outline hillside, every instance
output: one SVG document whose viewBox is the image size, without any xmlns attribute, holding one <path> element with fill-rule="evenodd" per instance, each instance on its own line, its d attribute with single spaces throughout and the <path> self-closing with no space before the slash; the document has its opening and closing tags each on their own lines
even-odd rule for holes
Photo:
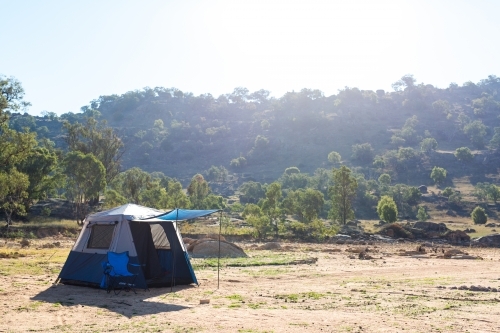
<svg viewBox="0 0 500 333">
<path fill-rule="evenodd" d="M 224 166 L 232 172 L 263 182 L 270 182 L 278 178 L 287 167 L 296 166 L 304 173 L 312 174 L 318 168 L 331 168 L 327 156 L 332 150 L 340 153 L 343 162 L 369 177 L 377 177 L 382 172 L 389 172 L 395 181 L 411 184 L 429 183 L 428 172 L 435 164 L 448 168 L 457 176 L 465 175 L 474 169 L 475 177 L 482 178 L 496 172 L 496 158 L 491 155 L 498 143 L 490 143 L 500 122 L 499 92 L 500 79 L 493 75 L 477 83 L 468 82 L 460 86 L 453 83 L 447 88 L 438 88 L 428 84 L 418 83 L 409 74 L 394 84 L 395 91 L 366 91 L 348 87 L 329 97 L 317 90 L 304 89 L 299 92 L 290 92 L 279 98 L 269 98 L 269 92 L 262 90 L 251 93 L 246 88 L 237 88 L 231 93 L 216 98 L 208 94 L 197 96 L 172 88 L 146 88 L 121 95 L 101 96 L 82 108 L 82 114 L 67 113 L 58 117 L 49 113 L 43 117 L 14 114 L 11 126 L 23 127 L 31 116 L 32 129 L 56 142 L 57 147 L 64 148 L 62 121 L 82 122 L 85 116 L 98 115 L 114 128 L 124 142 L 123 170 L 136 166 L 149 172 L 160 171 L 185 183 L 194 175 L 215 166 Z M 460 147 L 468 147 L 478 152 L 472 169 L 462 165 L 449 153 Z M 421 152 L 421 143 L 424 138 L 434 138 L 437 143 L 437 151 Z M 233 161 L 244 156 L 243 164 Z M 356 144 L 361 150 L 354 152 Z"/>
</svg>

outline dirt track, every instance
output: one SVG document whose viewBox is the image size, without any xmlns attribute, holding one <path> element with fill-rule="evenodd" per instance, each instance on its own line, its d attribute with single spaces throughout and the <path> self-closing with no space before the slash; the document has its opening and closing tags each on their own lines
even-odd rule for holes
<svg viewBox="0 0 500 333">
<path fill-rule="evenodd" d="M 1 276 L 0 281 L 0 332 L 105 332 L 109 331 L 130 332 L 396 332 L 498 332 L 500 328 L 500 292 L 476 292 L 449 288 L 476 285 L 500 289 L 500 249 L 463 249 L 471 254 L 481 256 L 483 260 L 427 259 L 403 257 L 396 255 L 401 248 L 414 249 L 415 245 L 378 245 L 371 254 L 376 260 L 349 259 L 345 245 L 292 244 L 289 253 L 318 258 L 317 263 L 311 265 L 227 267 L 221 271 L 221 288 L 217 291 L 217 271 L 213 269 L 199 269 L 196 273 L 201 286 L 174 287 L 174 293 L 170 293 L 170 288 L 152 289 L 148 291 L 139 290 L 136 294 L 124 292 L 117 296 L 98 289 L 63 285 L 51 286 L 57 274 L 31 276 Z M 199 301 L 209 299 L 211 303 L 203 305 Z"/>
</svg>

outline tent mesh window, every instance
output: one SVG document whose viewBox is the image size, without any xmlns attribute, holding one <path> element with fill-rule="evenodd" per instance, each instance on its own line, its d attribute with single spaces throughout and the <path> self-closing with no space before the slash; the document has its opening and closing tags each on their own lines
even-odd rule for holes
<svg viewBox="0 0 500 333">
<path fill-rule="evenodd" d="M 103 249 L 107 249 L 110 247 L 115 226 L 116 225 L 108 225 L 96 224 L 92 226 L 91 234 L 88 243 L 87 248 Z"/>
</svg>

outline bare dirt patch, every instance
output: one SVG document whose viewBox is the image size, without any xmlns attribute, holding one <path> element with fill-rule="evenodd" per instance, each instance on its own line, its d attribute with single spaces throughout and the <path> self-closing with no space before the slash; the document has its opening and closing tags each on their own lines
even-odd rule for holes
<svg viewBox="0 0 500 333">
<path fill-rule="evenodd" d="M 500 249 L 459 248 L 480 260 L 463 260 L 400 256 L 401 251 L 413 251 L 418 244 L 373 244 L 368 252 L 373 259 L 362 260 L 344 245 L 282 244 L 286 251 L 255 251 L 250 244 L 239 244 L 250 257 L 224 260 L 220 275 L 220 288 L 217 290 L 217 271 L 209 259 L 192 259 L 201 286 L 193 286 L 153 289 L 149 291 L 123 292 L 117 296 L 98 289 L 64 285 L 52 285 L 70 247 L 63 248 L 18 249 L 3 247 L 0 251 L 24 253 L 25 257 L 0 259 L 0 301 L 1 307 L 0 332 L 106 332 L 110 331 L 129 332 L 391 332 L 497 332 L 500 325 L 500 293 L 496 291 L 500 288 Z M 265 258 L 270 265 L 260 264 Z M 233 259 L 239 265 L 230 265 Z"/>
</svg>

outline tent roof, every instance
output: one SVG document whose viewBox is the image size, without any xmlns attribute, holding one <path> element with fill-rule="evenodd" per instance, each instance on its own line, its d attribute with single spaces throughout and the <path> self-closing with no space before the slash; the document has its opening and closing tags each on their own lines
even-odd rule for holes
<svg viewBox="0 0 500 333">
<path fill-rule="evenodd" d="M 163 211 L 151 208 L 129 203 L 118 207 L 112 208 L 112 209 L 96 213 L 89 216 L 90 219 L 100 218 L 108 216 L 123 216 L 130 220 L 139 219 L 143 219 L 165 214 L 165 211 Z"/>
<path fill-rule="evenodd" d="M 179 209 L 175 209 L 169 212 L 164 213 L 153 218 L 147 218 L 142 220 L 146 222 L 161 221 L 179 221 L 188 220 L 204 216 L 209 215 L 221 210 L 217 209 L 213 210 L 193 210 Z"/>
</svg>

